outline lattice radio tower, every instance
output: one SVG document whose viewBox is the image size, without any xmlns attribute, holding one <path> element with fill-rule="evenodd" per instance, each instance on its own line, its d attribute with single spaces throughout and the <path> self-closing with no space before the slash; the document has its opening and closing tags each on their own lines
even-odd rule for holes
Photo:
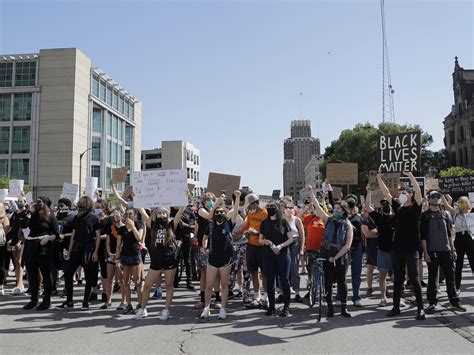
<svg viewBox="0 0 474 355">
<path fill-rule="evenodd" d="M 380 0 L 381 11 L 382 31 L 382 35 L 383 43 L 382 48 L 383 60 L 382 89 L 382 121 L 395 123 L 395 116 L 393 95 L 395 91 L 394 91 L 391 80 L 390 68 L 389 61 L 389 57 L 386 34 L 385 14 L 384 5 L 384 0 Z"/>
</svg>

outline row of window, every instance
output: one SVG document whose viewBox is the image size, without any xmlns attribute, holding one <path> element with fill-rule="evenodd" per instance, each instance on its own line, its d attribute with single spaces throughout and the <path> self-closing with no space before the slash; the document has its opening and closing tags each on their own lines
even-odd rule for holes
<svg viewBox="0 0 474 355">
<path fill-rule="evenodd" d="M 25 61 L 23 62 L 4 62 L 0 63 L 0 87 L 16 87 L 35 86 L 36 82 L 36 73 L 37 61 Z"/>
<path fill-rule="evenodd" d="M 0 176 L 6 176 L 12 179 L 20 179 L 26 182 L 30 181 L 29 180 L 29 159 L 0 159 Z M 8 171 L 9 169 L 9 163 L 11 166 L 10 175 Z"/>
<path fill-rule="evenodd" d="M 198 155 L 193 153 L 192 151 L 188 150 L 187 149 L 186 155 L 187 161 L 191 161 L 192 162 L 196 165 L 199 165 L 199 157 Z"/>
<path fill-rule="evenodd" d="M 0 121 L 11 121 L 13 118 L 13 121 L 26 121 L 31 120 L 32 114 L 32 93 L 20 93 L 18 94 L 0 94 Z"/>
<path fill-rule="evenodd" d="M 112 86 L 108 85 L 103 81 L 101 81 L 98 77 L 94 76 L 92 86 L 92 92 L 93 96 L 99 99 L 106 104 L 119 112 L 130 119 L 134 121 L 134 104 L 130 101 L 129 101 L 116 90 Z"/>
<path fill-rule="evenodd" d="M 20 127 L 13 127 L 12 138 L 10 147 L 10 127 L 0 127 L 0 154 L 26 154 L 30 153 L 30 126 L 22 126 Z"/>
<path fill-rule="evenodd" d="M 101 165 L 91 165 L 91 177 L 98 177 L 98 187 L 103 189 L 104 185 L 103 177 L 101 173 Z M 112 167 L 106 167 L 105 186 L 106 189 L 110 189 L 110 181 L 112 173 Z M 117 164 L 117 166 L 130 166 L 130 159 L 131 155 L 130 150 L 126 150 L 124 156 L 124 164 Z M 130 176 L 127 176 L 126 185 L 130 184 Z M 119 184 L 118 187 L 120 189 L 123 187 Z M 94 148 L 93 150 L 93 156 L 94 154 Z M 98 148 L 100 149 L 100 144 Z M 99 154 L 100 156 L 100 150 Z M 96 159 L 91 159 L 94 160 Z"/>
<path fill-rule="evenodd" d="M 93 115 L 92 126 L 93 132 L 99 133 L 103 133 L 104 126 L 102 117 L 102 113 L 105 112 L 106 114 L 106 124 L 107 130 L 106 134 L 120 141 L 123 141 L 123 122 L 118 116 L 114 115 L 110 112 L 97 109 L 93 109 Z M 125 125 L 125 146 L 131 146 L 132 140 L 132 127 Z"/>
<path fill-rule="evenodd" d="M 142 154 L 141 159 L 144 160 L 160 159 L 162 158 L 162 154 L 160 153 L 154 153 L 150 154 Z"/>
<path fill-rule="evenodd" d="M 461 125 L 459 128 L 458 135 L 458 140 L 459 142 L 463 142 L 465 139 L 465 133 L 464 126 Z M 450 130 L 449 133 L 449 141 L 450 145 L 452 145 L 456 144 L 456 134 L 455 130 Z M 474 120 L 472 121 L 470 121 L 470 125 L 471 137 L 474 137 Z"/>
<path fill-rule="evenodd" d="M 194 169 L 187 168 L 187 178 L 189 179 L 193 179 L 195 181 L 199 181 L 199 173 L 198 171 L 194 171 Z"/>
</svg>

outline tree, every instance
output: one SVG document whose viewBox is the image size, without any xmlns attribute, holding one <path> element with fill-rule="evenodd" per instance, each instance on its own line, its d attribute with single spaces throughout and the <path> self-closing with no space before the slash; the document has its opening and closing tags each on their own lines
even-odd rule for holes
<svg viewBox="0 0 474 355">
<path fill-rule="evenodd" d="M 5 176 L 0 176 L 0 188 L 5 189 L 9 189 L 9 179 L 8 177 L 4 175 Z M 25 184 L 23 190 L 25 194 L 31 191 L 31 189 L 29 185 Z"/>
<path fill-rule="evenodd" d="M 462 168 L 463 167 L 450 167 L 450 168 L 440 171 L 439 176 L 442 177 L 450 177 L 463 176 L 474 175 L 474 170 Z"/>
<path fill-rule="evenodd" d="M 430 166 L 428 162 L 433 162 L 436 160 L 443 161 L 446 153 L 429 151 L 427 148 L 433 141 L 432 136 L 422 130 L 419 125 L 401 125 L 393 123 L 381 123 L 376 127 L 369 123 L 357 124 L 353 129 L 349 129 L 342 131 L 338 139 L 332 142 L 330 146 L 326 148 L 324 156 L 325 160 L 322 167 L 324 177 L 327 163 L 345 162 L 350 163 L 358 163 L 359 172 L 358 185 L 350 187 L 351 193 L 365 195 L 365 187 L 368 181 L 368 170 L 377 170 L 378 164 L 378 143 L 380 135 L 394 134 L 415 131 L 421 131 L 422 158 L 422 162 L 427 163 L 422 166 L 422 171 L 418 174 L 423 175 L 427 174 Z"/>
</svg>

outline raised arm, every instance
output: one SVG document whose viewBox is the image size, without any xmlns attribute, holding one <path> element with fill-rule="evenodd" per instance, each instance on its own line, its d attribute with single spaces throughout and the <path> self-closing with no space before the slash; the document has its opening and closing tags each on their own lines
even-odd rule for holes
<svg viewBox="0 0 474 355">
<path fill-rule="evenodd" d="M 420 207 L 422 204 L 422 199 L 423 201 L 421 189 L 417 181 L 412 172 L 404 172 L 404 173 L 410 180 L 412 186 L 414 190 L 414 197 L 416 202 Z"/>
<path fill-rule="evenodd" d="M 238 212 L 240 200 L 241 192 L 240 190 L 237 190 L 235 191 L 234 192 L 235 199 L 234 203 L 230 216 L 229 216 L 233 224 L 235 224 L 237 219 Z"/>
<path fill-rule="evenodd" d="M 371 196 L 372 192 L 370 188 L 369 183 L 366 188 L 367 193 L 366 195 L 365 204 L 365 208 L 369 213 L 374 211 L 373 207 L 371 205 Z"/>
<path fill-rule="evenodd" d="M 454 217 L 456 212 L 454 208 L 453 208 L 448 200 L 448 199 L 443 193 L 442 195 L 442 202 L 447 211 L 449 212 L 452 217 Z M 452 198 L 449 199 L 452 201 Z M 447 196 L 451 197 L 448 195 L 447 195 Z"/>
<path fill-rule="evenodd" d="M 381 172 L 378 172 L 376 179 L 377 179 L 378 185 L 384 196 L 388 201 L 391 205 L 392 203 L 393 197 L 390 192 L 386 185 L 382 179 L 382 175 L 383 176 Z"/>
<path fill-rule="evenodd" d="M 110 180 L 110 185 L 113 193 L 122 206 L 126 208 L 128 204 L 120 195 L 116 189 L 113 183 L 112 184 L 112 180 Z"/>
<path fill-rule="evenodd" d="M 181 206 L 178 211 L 173 220 L 173 225 L 174 229 L 176 229 L 178 225 L 181 220 L 183 213 L 185 210 L 186 206 Z"/>
<path fill-rule="evenodd" d="M 326 222 L 329 217 L 329 216 L 321 207 L 314 193 L 313 189 L 311 185 L 308 185 L 306 189 L 310 196 L 312 200 L 315 207 L 315 214 L 319 217 L 325 222 Z"/>
<path fill-rule="evenodd" d="M 144 208 L 140 208 L 139 211 L 142 217 L 142 220 L 145 225 L 150 228 L 151 228 L 151 219 L 148 215 Z"/>
</svg>

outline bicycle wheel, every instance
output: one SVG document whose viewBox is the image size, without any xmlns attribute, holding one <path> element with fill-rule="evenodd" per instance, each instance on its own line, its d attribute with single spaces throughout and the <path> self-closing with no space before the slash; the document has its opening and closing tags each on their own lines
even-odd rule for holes
<svg viewBox="0 0 474 355">
<path fill-rule="evenodd" d="M 316 303 L 317 299 L 317 290 L 316 285 L 314 281 L 312 281 L 309 286 L 309 305 L 311 309 Z"/>
<path fill-rule="evenodd" d="M 318 285 L 319 283 L 318 292 L 318 312 L 317 319 L 319 323 L 321 320 L 323 309 L 323 303 L 324 277 L 322 272 L 320 272 L 318 276 Z"/>
</svg>

